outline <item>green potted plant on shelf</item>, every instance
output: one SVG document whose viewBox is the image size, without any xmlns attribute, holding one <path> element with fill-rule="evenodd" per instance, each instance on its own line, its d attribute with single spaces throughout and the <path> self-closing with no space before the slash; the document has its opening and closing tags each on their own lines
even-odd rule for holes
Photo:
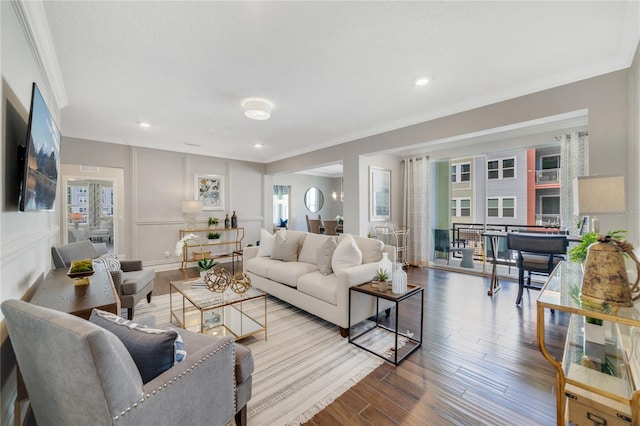
<svg viewBox="0 0 640 426">
<path fill-rule="evenodd" d="M 389 273 L 384 269 L 380 268 L 376 273 L 373 280 L 375 282 L 377 282 L 377 286 L 378 290 L 382 291 L 386 291 L 388 288 L 388 282 L 391 277 Z"/>
<path fill-rule="evenodd" d="M 208 220 L 208 227 L 217 227 L 219 223 L 219 219 L 216 217 L 209 217 Z"/>
<path fill-rule="evenodd" d="M 207 235 L 207 239 L 210 240 L 219 240 L 221 236 L 222 235 L 218 232 L 209 232 Z"/>
</svg>

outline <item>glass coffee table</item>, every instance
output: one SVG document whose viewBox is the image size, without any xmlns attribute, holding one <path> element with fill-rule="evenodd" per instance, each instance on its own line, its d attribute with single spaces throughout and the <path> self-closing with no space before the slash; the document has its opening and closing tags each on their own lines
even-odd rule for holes
<svg viewBox="0 0 640 426">
<path fill-rule="evenodd" d="M 223 293 L 210 292 L 201 280 L 195 280 L 175 281 L 170 283 L 170 304 L 171 320 L 175 319 L 181 328 L 205 334 L 220 336 L 233 336 L 237 340 L 252 335 L 264 332 L 265 341 L 267 337 L 267 322 L 266 293 L 251 287 L 244 293 L 236 293 L 227 288 Z"/>
</svg>

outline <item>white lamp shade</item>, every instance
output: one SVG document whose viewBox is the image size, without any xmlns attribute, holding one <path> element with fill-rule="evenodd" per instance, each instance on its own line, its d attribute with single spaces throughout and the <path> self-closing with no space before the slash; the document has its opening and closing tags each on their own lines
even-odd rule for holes
<svg viewBox="0 0 640 426">
<path fill-rule="evenodd" d="M 599 176 L 587 176 L 579 177 L 574 180 L 574 211 L 580 215 L 609 214 L 622 213 L 626 213 L 624 175 L 601 175 Z"/>
<path fill-rule="evenodd" d="M 199 200 L 185 200 L 183 201 L 182 202 L 182 212 L 185 213 L 197 213 L 202 211 L 203 209 L 202 202 Z"/>
</svg>

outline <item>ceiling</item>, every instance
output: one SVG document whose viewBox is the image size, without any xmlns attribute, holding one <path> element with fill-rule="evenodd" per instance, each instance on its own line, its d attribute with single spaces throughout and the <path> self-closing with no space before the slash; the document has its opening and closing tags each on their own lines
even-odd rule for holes
<svg viewBox="0 0 640 426">
<path fill-rule="evenodd" d="M 628 67 L 640 39 L 640 5 L 639 1 L 453 2 L 417 1 L 413 2 L 253 1 L 248 2 L 134 1 L 48 1 L 42 3 L 61 77 L 54 90 L 61 101 L 61 128 L 63 136 L 266 163 L 378 133 Z M 243 115 L 242 101 L 252 97 L 266 98 L 273 104 L 272 119 L 254 122 Z M 428 75 L 432 81 L 422 88 L 414 85 L 415 78 Z"/>
</svg>

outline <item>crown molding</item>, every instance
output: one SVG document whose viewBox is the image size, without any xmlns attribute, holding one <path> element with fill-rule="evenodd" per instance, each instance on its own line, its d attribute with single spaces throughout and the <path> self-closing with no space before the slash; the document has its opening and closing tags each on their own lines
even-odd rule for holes
<svg viewBox="0 0 640 426">
<path fill-rule="evenodd" d="M 34 1 L 14 0 L 13 4 L 25 34 L 32 49 L 46 85 L 48 85 L 55 99 L 57 106 L 61 109 L 68 105 L 68 98 L 54 46 L 51 37 L 50 30 L 42 1 Z"/>
</svg>

